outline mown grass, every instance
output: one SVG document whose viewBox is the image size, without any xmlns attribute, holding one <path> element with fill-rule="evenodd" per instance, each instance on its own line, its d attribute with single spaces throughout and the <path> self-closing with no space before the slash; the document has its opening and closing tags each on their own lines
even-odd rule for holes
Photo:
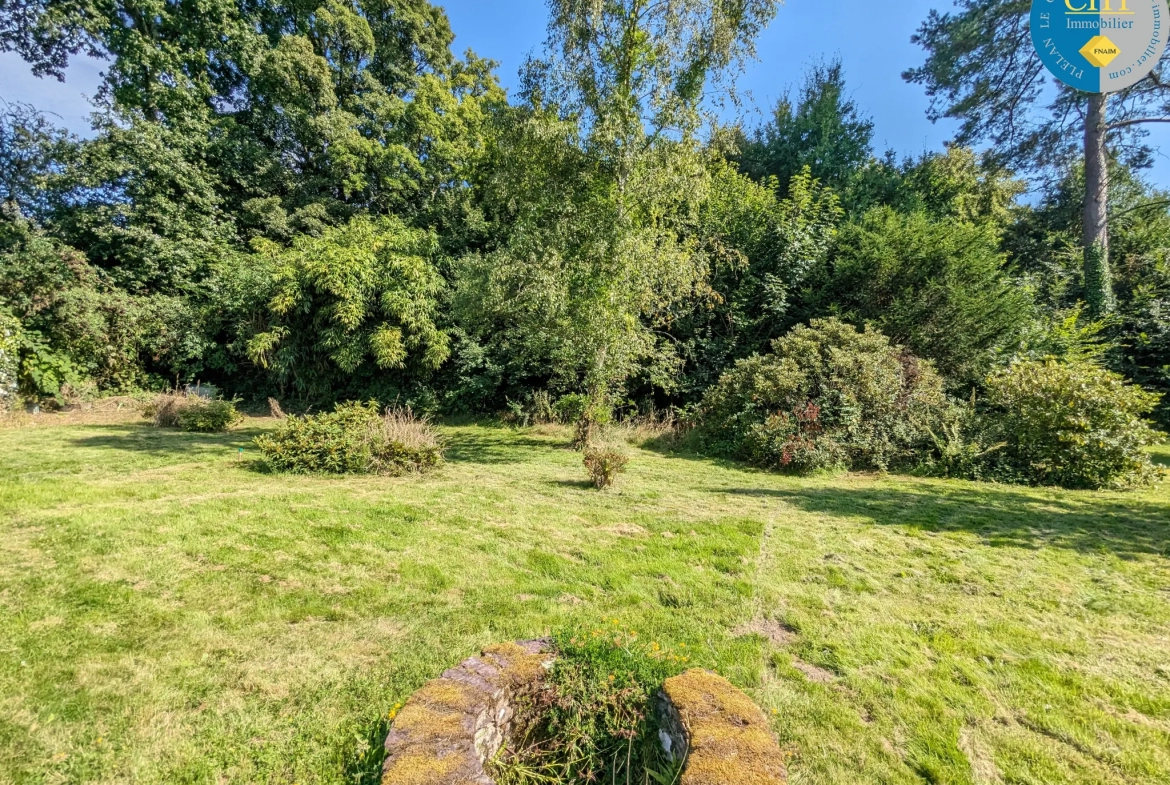
<svg viewBox="0 0 1170 785">
<path fill-rule="evenodd" d="M 429 677 L 490 642 L 541 635 L 568 624 L 617 625 L 684 652 L 748 690 L 771 714 L 795 783 L 1170 783 L 1170 492 L 1080 493 L 898 477 L 787 478 L 697 458 L 638 450 L 615 492 L 593 491 L 565 430 L 446 426 L 448 465 L 429 476 L 306 478 L 257 472 L 252 428 L 223 435 L 181 434 L 132 424 L 10 429 L 0 438 L 0 782 L 373 782 L 388 710 Z"/>
</svg>

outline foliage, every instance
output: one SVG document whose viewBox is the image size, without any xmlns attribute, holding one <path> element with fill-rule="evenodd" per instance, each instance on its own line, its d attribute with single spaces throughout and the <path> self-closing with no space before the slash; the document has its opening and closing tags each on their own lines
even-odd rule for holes
<svg viewBox="0 0 1170 785">
<path fill-rule="evenodd" d="M 175 427 L 183 431 L 203 433 L 218 433 L 227 431 L 242 421 L 244 416 L 235 409 L 237 401 L 206 397 L 193 392 L 178 391 L 159 394 L 143 408 L 143 415 L 158 427 Z"/>
<path fill-rule="evenodd" d="M 884 468 L 910 462 L 919 451 L 946 404 L 941 381 L 929 362 L 923 362 L 873 329 L 861 332 L 833 318 L 802 325 L 772 343 L 773 354 L 738 361 L 704 397 L 696 438 L 703 447 L 718 454 L 732 455 L 769 468 L 806 472 L 844 468 Z"/>
<path fill-rule="evenodd" d="M 179 409 L 178 424 L 181 430 L 190 432 L 211 433 L 226 431 L 243 420 L 243 416 L 236 410 L 235 401 L 200 398 L 198 401 L 192 401 L 186 406 Z"/>
<path fill-rule="evenodd" d="M 618 474 L 624 471 L 629 461 L 629 456 L 624 443 L 611 437 L 603 436 L 593 438 L 585 444 L 583 462 L 594 485 L 598 490 L 610 487 L 615 483 Z"/>
<path fill-rule="evenodd" d="M 997 473 L 993 470 L 995 453 L 1007 446 L 1006 442 L 994 442 L 990 440 L 992 435 L 977 410 L 974 390 L 969 402 L 952 402 L 942 414 L 936 425 L 928 430 L 934 449 L 917 468 L 921 473 L 931 476 L 979 480 L 988 478 L 997 479 L 1012 479 L 1002 472 Z"/>
<path fill-rule="evenodd" d="M 658 736 L 654 700 L 664 680 L 682 671 L 688 657 L 644 640 L 635 630 L 624 630 L 616 619 L 604 621 L 600 629 L 573 628 L 560 631 L 553 638 L 557 656 L 545 682 L 530 695 L 523 696 L 522 715 L 533 717 L 513 733 L 514 738 L 493 763 L 500 785 L 525 785 L 550 782 L 619 782 L 641 785 L 667 785 L 678 776 L 674 766 L 664 754 Z"/>
<path fill-rule="evenodd" d="M 1029 482 L 1073 488 L 1124 487 L 1148 483 L 1156 478 L 1157 472 L 1144 448 L 1165 438 L 1142 419 L 1156 406 L 1159 397 L 1125 381 L 1123 377 L 1086 361 L 1069 362 L 1025 360 L 993 372 L 986 382 L 988 411 L 994 432 L 1007 446 L 993 455 Z"/>
<path fill-rule="evenodd" d="M 12 408 L 17 399 L 20 359 L 19 353 L 22 342 L 22 330 L 20 322 L 5 308 L 0 304 L 0 411 Z"/>
<path fill-rule="evenodd" d="M 996 349 L 1013 346 L 1032 311 L 1027 293 L 1008 277 L 993 227 L 952 220 L 934 220 L 921 213 L 901 214 L 882 206 L 841 228 L 832 258 L 825 270 L 813 278 L 804 306 L 813 314 L 836 313 L 853 322 L 872 322 L 878 329 L 919 356 L 935 361 L 940 371 L 958 382 L 977 381 L 988 371 Z"/>
<path fill-rule="evenodd" d="M 788 193 L 788 182 L 806 168 L 813 178 L 832 188 L 840 190 L 847 186 L 871 155 L 873 121 L 863 116 L 847 93 L 841 60 L 835 60 L 816 63 L 806 72 L 798 98 L 788 95 L 781 98 L 773 109 L 771 119 L 743 144 L 739 156 L 742 169 L 757 180 L 775 177 L 784 193 Z"/>
<path fill-rule="evenodd" d="M 841 214 L 836 195 L 813 179 L 807 170 L 798 173 L 787 183 L 787 195 L 782 199 L 776 179 L 756 184 L 727 165 L 715 169 L 711 191 L 701 213 L 699 233 L 711 259 L 711 294 L 687 313 L 682 314 L 671 324 L 671 333 L 680 340 L 686 363 L 680 393 L 694 398 L 715 381 L 730 362 L 766 349 L 769 342 L 790 327 L 793 301 L 810 272 L 823 263 L 832 243 Z"/>
<path fill-rule="evenodd" d="M 1101 362 L 1135 382 L 1164 394 L 1170 391 L 1170 214 L 1165 207 L 1169 193 L 1153 188 L 1130 169 L 1117 165 L 1110 170 L 1111 196 L 1110 251 L 1117 308 L 1109 319 L 1094 321 L 1081 318 L 1078 323 L 1094 332 L 1097 349 L 1093 353 Z M 1083 172 L 1076 167 L 1036 205 L 1024 209 L 1004 240 L 1014 272 L 1026 279 L 1049 315 L 1031 329 L 1034 344 L 1053 343 L 1041 335 L 1053 326 L 1057 337 L 1066 314 L 1079 313 L 1085 293 L 1079 244 L 1083 181 Z M 1156 415 L 1164 425 L 1170 425 L 1170 401 L 1165 394 Z M 1059 346 L 1048 353 L 1062 355 Z M 1031 355 L 1042 359 L 1044 351 Z"/>
<path fill-rule="evenodd" d="M 521 363 L 539 367 L 560 387 L 585 388 L 602 397 L 641 369 L 659 386 L 670 387 L 678 359 L 660 332 L 676 310 L 701 291 L 707 261 L 690 234 L 695 206 L 706 189 L 707 173 L 695 143 L 666 141 L 654 144 L 628 175 L 622 192 L 615 191 L 609 166 L 571 140 L 573 127 L 544 113 L 516 114 L 507 119 L 498 139 L 496 170 L 487 195 L 494 211 L 509 215 L 507 236 L 495 251 L 463 257 L 456 266 L 456 314 L 476 335 L 509 342 Z"/>
<path fill-rule="evenodd" d="M 434 370 L 449 357 L 449 338 L 436 324 L 437 299 L 444 285 L 434 263 L 435 239 L 432 233 L 407 227 L 400 220 L 355 218 L 344 226 L 327 229 L 319 236 L 299 236 L 290 248 L 282 248 L 269 241 L 258 241 L 264 267 L 272 272 L 271 298 L 267 304 L 263 329 L 249 336 L 246 345 L 249 359 L 270 372 L 281 385 L 292 384 L 299 392 L 317 396 L 332 388 L 345 385 L 343 379 L 411 366 L 420 371 Z"/>
<path fill-rule="evenodd" d="M 490 215 L 512 215 L 509 230 L 493 253 L 466 257 L 459 272 L 461 300 L 472 320 L 517 335 L 562 385 L 585 388 L 596 402 L 605 399 L 641 369 L 655 386 L 671 388 L 678 359 L 658 334 L 677 307 L 701 290 L 707 264 L 692 235 L 693 219 L 711 178 L 694 133 L 706 84 L 718 80 L 753 54 L 754 38 L 775 12 L 775 0 L 751 0 L 729 6 L 699 1 L 646 5 L 638 0 L 597 4 L 557 1 L 552 3 L 546 59 L 529 61 L 523 74 L 525 107 L 503 113 L 490 157 L 494 170 L 486 201 Z"/>
<path fill-rule="evenodd" d="M 332 413 L 286 417 L 273 432 L 256 437 L 255 442 L 268 466 L 275 471 L 298 473 L 350 473 L 397 474 L 428 471 L 442 462 L 442 448 L 434 428 L 424 419 L 417 418 L 408 410 L 390 410 L 383 414 L 375 401 L 366 403 L 354 402 L 339 404 Z"/>
<path fill-rule="evenodd" d="M 48 186 L 64 160 L 69 159 L 76 147 L 76 141 L 65 132 L 53 126 L 48 119 L 31 105 L 5 102 L 0 97 L 0 204 L 30 217 L 47 211 L 46 197 L 50 191 Z"/>
<path fill-rule="evenodd" d="M 185 376 L 198 370 L 205 344 L 188 300 L 170 295 L 136 295 L 114 286 L 105 272 L 88 263 L 77 250 L 65 245 L 20 216 L 6 209 L 0 217 L 0 296 L 22 324 L 21 371 L 23 391 L 33 396 L 56 396 L 64 383 L 75 385 L 87 378 L 105 389 L 118 391 L 154 384 L 155 373 Z"/>
<path fill-rule="evenodd" d="M 562 423 L 570 424 L 578 422 L 584 415 L 589 403 L 588 396 L 578 393 L 568 393 L 558 398 L 553 407 L 558 420 Z"/>
</svg>

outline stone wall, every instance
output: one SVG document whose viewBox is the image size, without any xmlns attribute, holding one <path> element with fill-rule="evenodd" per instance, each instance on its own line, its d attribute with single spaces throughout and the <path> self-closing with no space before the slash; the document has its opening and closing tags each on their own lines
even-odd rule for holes
<svg viewBox="0 0 1170 785">
<path fill-rule="evenodd" d="M 515 696 L 540 684 L 553 660 L 548 642 L 536 639 L 491 647 L 450 669 L 415 692 L 400 711 L 386 740 L 382 785 L 495 785 L 483 767 L 507 740 L 513 723 Z M 786 781 L 783 757 L 764 715 L 751 699 L 719 675 L 697 668 L 666 680 L 655 704 L 661 725 L 660 740 L 673 759 L 686 758 L 679 785 L 778 785 Z"/>
<path fill-rule="evenodd" d="M 495 755 L 507 737 L 514 713 L 512 701 L 518 690 L 542 679 L 551 661 L 547 641 L 535 640 L 488 647 L 479 656 L 469 658 L 426 684 L 412 695 L 397 715 L 385 743 L 386 753 L 382 785 L 495 785 L 483 765 Z"/>
<path fill-rule="evenodd" d="M 679 785 L 775 785 L 786 782 L 786 773 L 781 752 L 764 714 L 749 697 L 721 676 L 703 669 L 693 669 L 665 681 L 659 701 L 659 711 L 664 748 L 669 743 L 673 755 L 685 755 L 685 764 Z"/>
</svg>

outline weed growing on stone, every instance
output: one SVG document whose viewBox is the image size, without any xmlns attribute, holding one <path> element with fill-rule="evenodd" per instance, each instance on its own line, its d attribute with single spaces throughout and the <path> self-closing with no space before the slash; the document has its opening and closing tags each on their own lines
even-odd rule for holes
<svg viewBox="0 0 1170 785">
<path fill-rule="evenodd" d="M 637 785 L 674 783 L 681 766 L 661 747 L 655 701 L 664 680 L 682 671 L 690 657 L 648 641 L 613 618 L 593 629 L 576 629 L 553 636 L 557 657 L 547 679 L 531 693 L 522 697 L 518 716 L 525 718 L 494 763 L 500 785 L 535 785 L 539 783 L 617 782 Z"/>
</svg>

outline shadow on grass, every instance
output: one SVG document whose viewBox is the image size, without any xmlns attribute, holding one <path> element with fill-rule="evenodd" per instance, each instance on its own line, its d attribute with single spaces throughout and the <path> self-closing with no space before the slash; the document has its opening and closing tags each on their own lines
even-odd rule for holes
<svg viewBox="0 0 1170 785">
<path fill-rule="evenodd" d="M 875 525 L 903 525 L 934 532 L 966 531 L 979 535 L 988 545 L 1033 548 L 1053 546 L 1092 552 L 1111 552 L 1123 557 L 1139 554 L 1170 555 L 1170 503 L 1111 498 L 1063 499 L 1041 498 L 1003 486 L 973 484 L 969 487 L 877 488 L 864 489 L 831 487 L 786 490 L 731 488 L 711 489 L 726 494 L 775 498 L 806 511 L 866 519 Z"/>
<path fill-rule="evenodd" d="M 443 434 L 445 460 L 452 463 L 496 464 L 529 462 L 537 451 L 547 451 L 556 449 L 556 445 L 550 441 L 531 438 L 506 427 L 500 427 L 472 433 L 464 431 Z"/>
<path fill-rule="evenodd" d="M 108 425 L 104 426 L 90 426 L 88 430 L 97 430 L 102 433 L 71 439 L 71 445 L 81 447 L 109 449 L 159 455 L 178 455 L 194 451 L 200 452 L 212 449 L 247 449 L 253 446 L 253 439 L 265 431 L 254 428 L 239 429 L 224 433 L 190 433 L 168 428 L 159 428 L 147 425 Z"/>
<path fill-rule="evenodd" d="M 573 480 L 562 479 L 549 481 L 547 484 L 559 487 L 586 490 L 595 490 L 594 482 L 587 480 Z"/>
</svg>

